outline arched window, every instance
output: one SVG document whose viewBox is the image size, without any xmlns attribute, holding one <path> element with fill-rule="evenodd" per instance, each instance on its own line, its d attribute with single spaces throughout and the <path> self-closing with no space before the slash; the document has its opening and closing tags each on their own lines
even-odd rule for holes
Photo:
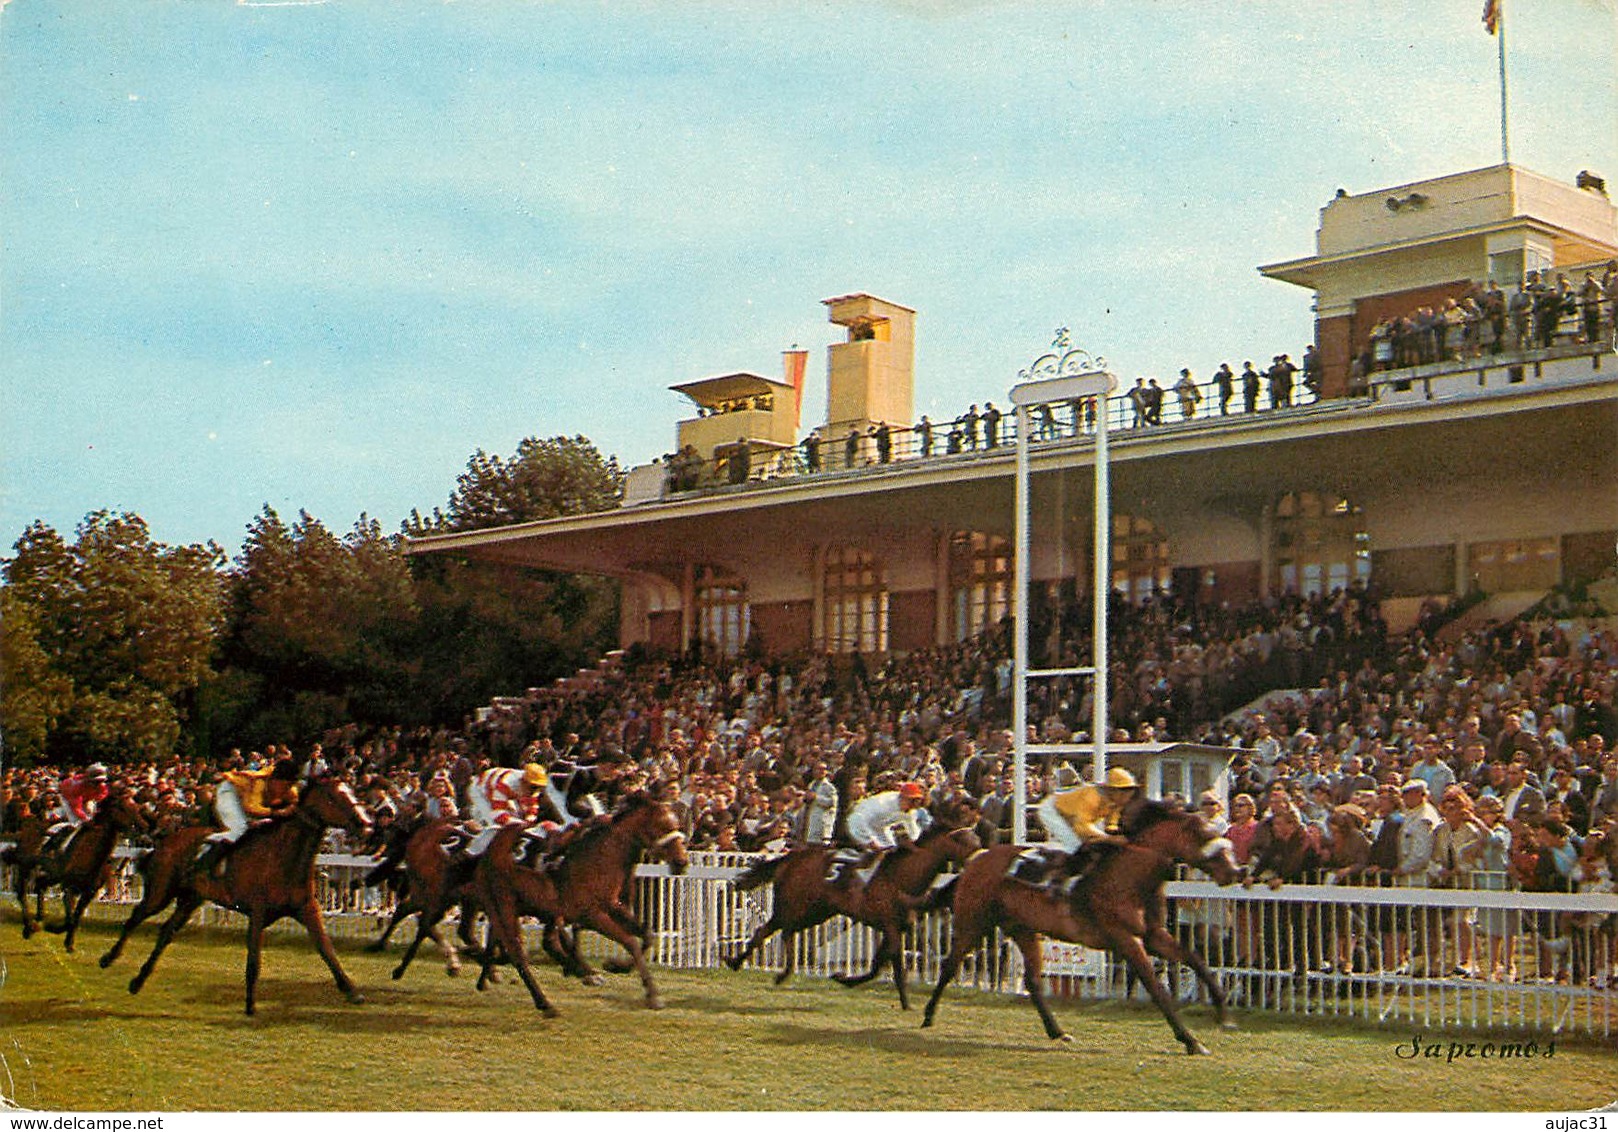
<svg viewBox="0 0 1618 1132">
<path fill-rule="evenodd" d="M 827 551 L 824 564 L 822 641 L 825 651 L 835 653 L 886 652 L 888 643 L 888 593 L 881 565 L 870 552 L 847 547 L 835 547 Z"/>
<path fill-rule="evenodd" d="M 954 532 L 949 541 L 949 584 L 952 640 L 961 641 L 973 637 L 994 626 L 1011 612 L 1013 576 L 1012 552 L 1009 540 L 998 536 L 976 532 Z"/>
<path fill-rule="evenodd" d="M 703 567 L 698 570 L 695 580 L 696 619 L 698 636 L 705 646 L 713 648 L 719 656 L 729 658 L 739 655 L 747 640 L 750 628 L 750 607 L 744 582 L 729 577 L 710 567 Z"/>
<path fill-rule="evenodd" d="M 1369 581 L 1371 564 L 1370 547 L 1361 509 L 1340 496 L 1310 492 L 1284 494 L 1276 504 L 1273 531 L 1274 588 L 1281 593 L 1294 593 L 1306 596 L 1347 589 L 1353 581 Z"/>
<path fill-rule="evenodd" d="M 1167 541 L 1151 521 L 1126 514 L 1115 514 L 1111 520 L 1112 588 L 1132 602 L 1139 602 L 1149 597 L 1156 591 L 1168 591 L 1172 578 Z"/>
</svg>

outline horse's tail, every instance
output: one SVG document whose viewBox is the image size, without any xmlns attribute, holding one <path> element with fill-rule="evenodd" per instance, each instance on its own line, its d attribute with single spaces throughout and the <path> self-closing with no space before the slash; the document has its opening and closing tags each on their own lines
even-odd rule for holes
<svg viewBox="0 0 1618 1132">
<path fill-rule="evenodd" d="M 954 891 L 961 874 L 957 873 L 951 876 L 945 883 L 933 887 L 914 904 L 913 909 L 916 913 L 926 914 L 952 904 Z"/>
<path fill-rule="evenodd" d="M 788 859 L 786 854 L 756 862 L 732 880 L 733 887 L 738 891 L 747 892 L 772 881 L 781 864 Z"/>
</svg>

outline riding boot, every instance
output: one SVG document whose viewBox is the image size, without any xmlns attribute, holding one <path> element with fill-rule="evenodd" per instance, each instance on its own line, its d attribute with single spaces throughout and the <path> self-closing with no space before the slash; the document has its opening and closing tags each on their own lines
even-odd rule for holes
<svg viewBox="0 0 1618 1132">
<path fill-rule="evenodd" d="M 206 842 L 193 867 L 193 875 L 202 876 L 211 876 L 215 879 L 223 879 L 225 860 L 233 844 L 232 842 L 222 840 Z"/>
</svg>

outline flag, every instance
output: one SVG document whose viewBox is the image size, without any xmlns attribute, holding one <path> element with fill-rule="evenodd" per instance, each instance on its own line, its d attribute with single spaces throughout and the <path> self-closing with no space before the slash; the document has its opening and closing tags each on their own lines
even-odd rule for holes
<svg viewBox="0 0 1618 1132">
<path fill-rule="evenodd" d="M 1497 34 L 1503 4 L 1503 0 L 1486 0 L 1482 16 L 1482 22 L 1488 34 L 1493 35 Z"/>
<path fill-rule="evenodd" d="M 783 352 L 783 366 L 788 383 L 793 386 L 795 395 L 794 428 L 801 422 L 801 408 L 804 391 L 806 364 L 808 352 L 804 350 L 793 349 Z"/>
</svg>

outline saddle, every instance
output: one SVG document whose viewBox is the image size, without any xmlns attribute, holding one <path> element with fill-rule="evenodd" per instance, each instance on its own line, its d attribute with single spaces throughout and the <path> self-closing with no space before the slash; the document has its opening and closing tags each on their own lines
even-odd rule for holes
<svg viewBox="0 0 1618 1132">
<path fill-rule="evenodd" d="M 864 851 L 857 848 L 841 848 L 834 851 L 830 858 L 825 880 L 834 887 L 840 887 L 858 879 L 863 883 L 868 882 L 880 862 L 886 855 L 886 851 L 869 855 Z"/>
<path fill-rule="evenodd" d="M 1057 873 L 1065 873 L 1069 860 L 1069 854 L 1061 850 L 1035 846 L 1024 850 L 1010 862 L 1006 874 L 1009 878 L 1042 887 L 1046 886 Z"/>
</svg>

